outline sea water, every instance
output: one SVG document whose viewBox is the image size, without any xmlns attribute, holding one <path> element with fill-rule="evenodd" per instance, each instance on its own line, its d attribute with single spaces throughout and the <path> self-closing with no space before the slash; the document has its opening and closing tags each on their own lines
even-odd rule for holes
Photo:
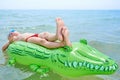
<svg viewBox="0 0 120 80">
<path fill-rule="evenodd" d="M 87 40 L 89 44 L 105 54 L 109 56 L 116 61 L 119 66 L 120 66 L 120 20 L 120 10 L 0 10 L 0 48 L 1 49 L 3 45 L 7 42 L 7 37 L 10 30 L 10 29 L 14 29 L 23 33 L 26 32 L 34 33 L 47 32 L 55 33 L 56 31 L 56 24 L 55 19 L 56 17 L 60 17 L 64 20 L 65 24 L 68 28 L 70 33 L 70 38 L 71 42 L 75 42 L 78 41 L 83 38 Z M 66 78 L 59 75 L 53 72 L 48 72 L 50 73 L 46 74 L 48 76 L 41 75 L 30 71 L 27 67 L 19 65 L 18 65 L 15 67 L 11 67 L 7 65 L 0 65 L 0 80 L 89 80 L 120 80 L 120 67 L 114 74 L 110 75 L 103 75 L 87 76 L 76 78 Z M 6 60 L 4 56 L 3 57 L 4 53 L 0 50 L 0 59 L 0 64 L 4 64 Z"/>
</svg>

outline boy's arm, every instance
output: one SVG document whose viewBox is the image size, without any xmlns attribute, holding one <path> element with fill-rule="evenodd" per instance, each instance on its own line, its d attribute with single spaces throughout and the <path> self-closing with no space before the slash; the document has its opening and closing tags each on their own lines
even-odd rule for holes
<svg viewBox="0 0 120 80">
<path fill-rule="evenodd" d="M 17 40 L 17 37 L 15 37 L 11 38 L 2 48 L 2 51 L 5 51 L 11 43 Z"/>
<path fill-rule="evenodd" d="M 5 51 L 8 47 L 10 43 L 9 41 L 2 47 L 2 51 Z"/>
</svg>

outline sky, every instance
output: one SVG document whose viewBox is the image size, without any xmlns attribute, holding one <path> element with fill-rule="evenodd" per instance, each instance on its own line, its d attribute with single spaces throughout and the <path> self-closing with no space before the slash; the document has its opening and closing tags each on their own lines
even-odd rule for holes
<svg viewBox="0 0 120 80">
<path fill-rule="evenodd" d="M 92 10 L 90 9 L 95 10 L 93 9 L 97 10 L 102 9 L 102 10 L 106 9 L 104 10 L 109 10 L 120 9 L 120 0 L 0 0 L 0 9 L 72 9 L 83 10 L 87 10 L 85 9 L 90 10 L 88 9 Z"/>
</svg>

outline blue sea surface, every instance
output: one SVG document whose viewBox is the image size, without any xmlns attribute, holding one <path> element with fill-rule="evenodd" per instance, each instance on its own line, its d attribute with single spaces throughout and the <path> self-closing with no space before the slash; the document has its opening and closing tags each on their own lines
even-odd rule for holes
<svg viewBox="0 0 120 80">
<path fill-rule="evenodd" d="M 70 40 L 73 42 L 79 41 L 82 38 L 87 39 L 87 40 L 89 44 L 90 45 L 109 56 L 117 62 L 120 67 L 120 65 L 120 20 L 120 10 L 0 10 L 0 49 L 7 41 L 7 36 L 11 28 L 21 32 L 25 32 L 38 33 L 46 31 L 54 33 L 56 32 L 56 24 L 55 19 L 56 17 L 60 17 L 64 20 L 65 24 L 68 28 L 70 33 Z M 92 76 L 82 77 L 74 79 L 70 78 L 65 79 L 59 75 L 52 72 L 50 72 L 49 76 L 42 78 L 41 78 L 39 74 L 33 73 L 28 71 L 24 71 L 24 69 L 21 69 L 23 66 L 22 67 L 18 66 L 19 68 L 10 67 L 1 65 L 0 68 L 0 80 L 45 80 L 90 80 L 120 80 L 120 68 L 117 71 L 117 72 L 111 75 L 102 75 Z M 5 59 L 1 50 L 0 52 L 0 64 L 4 63 L 5 61 Z"/>
</svg>

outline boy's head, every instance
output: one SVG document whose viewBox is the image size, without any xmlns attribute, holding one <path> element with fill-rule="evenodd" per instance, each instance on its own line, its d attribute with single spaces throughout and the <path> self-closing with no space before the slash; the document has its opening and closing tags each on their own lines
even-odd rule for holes
<svg viewBox="0 0 120 80">
<path fill-rule="evenodd" d="M 19 32 L 18 32 L 13 29 L 11 30 L 10 31 L 8 35 L 8 40 L 9 40 L 15 36 L 18 36 L 19 34 Z"/>
</svg>

